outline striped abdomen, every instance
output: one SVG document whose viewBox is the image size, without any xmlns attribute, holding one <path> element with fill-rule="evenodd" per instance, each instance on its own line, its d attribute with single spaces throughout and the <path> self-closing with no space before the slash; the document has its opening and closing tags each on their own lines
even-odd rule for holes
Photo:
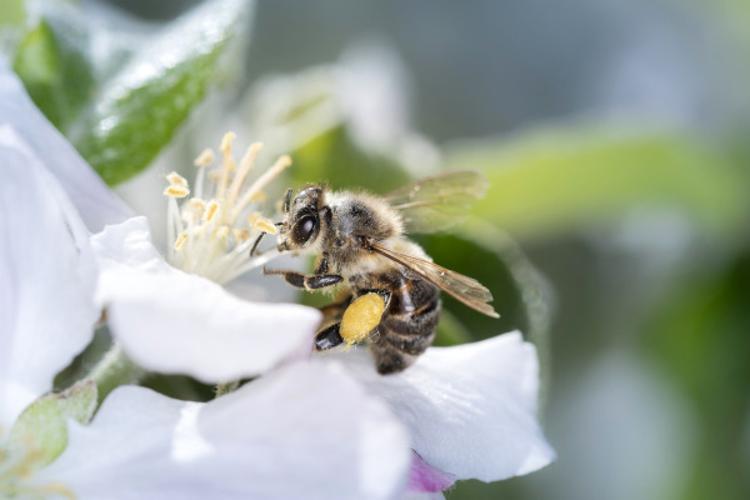
<svg viewBox="0 0 750 500">
<path fill-rule="evenodd" d="M 371 337 L 370 347 L 375 359 L 378 372 L 384 374 L 399 372 L 407 367 L 433 343 L 441 306 L 438 288 L 411 272 L 395 269 L 375 277 L 376 284 L 372 287 L 386 289 L 392 292 L 388 308 L 376 332 Z"/>
</svg>

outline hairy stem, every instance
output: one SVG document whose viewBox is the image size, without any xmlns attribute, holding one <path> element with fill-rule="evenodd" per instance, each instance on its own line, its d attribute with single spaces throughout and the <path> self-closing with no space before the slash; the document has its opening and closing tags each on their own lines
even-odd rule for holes
<svg viewBox="0 0 750 500">
<path fill-rule="evenodd" d="M 115 343 L 111 348 L 94 367 L 86 378 L 94 381 L 97 385 L 99 402 L 101 403 L 108 394 L 118 386 L 126 384 L 133 384 L 140 381 L 146 372 L 131 361 L 125 354 L 119 344 Z"/>
</svg>

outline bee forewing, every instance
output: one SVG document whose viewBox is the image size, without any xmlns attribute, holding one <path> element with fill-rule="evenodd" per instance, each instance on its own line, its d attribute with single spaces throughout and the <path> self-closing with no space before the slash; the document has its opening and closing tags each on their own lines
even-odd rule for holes
<svg viewBox="0 0 750 500">
<path fill-rule="evenodd" d="M 372 244 L 373 249 L 378 253 L 408 268 L 469 307 L 493 318 L 499 318 L 499 315 L 489 303 L 493 300 L 491 292 L 484 286 L 476 280 L 438 265 L 428 260 L 401 253 L 395 252 L 380 245 Z"/>
</svg>

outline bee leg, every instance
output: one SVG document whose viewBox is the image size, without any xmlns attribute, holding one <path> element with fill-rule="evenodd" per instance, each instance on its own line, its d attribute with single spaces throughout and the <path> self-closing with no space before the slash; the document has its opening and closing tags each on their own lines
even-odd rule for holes
<svg viewBox="0 0 750 500">
<path fill-rule="evenodd" d="M 314 341 L 315 349 L 319 351 L 327 350 L 335 347 L 345 342 L 340 334 L 340 323 L 338 322 L 324 329 L 317 334 Z"/>
<path fill-rule="evenodd" d="M 381 296 L 384 302 L 385 307 L 383 308 L 386 310 L 388 309 L 392 295 L 392 291 L 385 289 L 366 289 L 358 292 L 357 296 L 365 295 L 369 293 L 373 293 L 377 294 Z"/>
<path fill-rule="evenodd" d="M 323 313 L 324 317 L 324 321 L 328 321 L 336 319 L 340 321 L 342 315 L 345 310 L 351 302 L 352 297 L 350 296 L 345 299 L 339 302 L 332 303 L 322 307 L 318 309 Z"/>
<path fill-rule="evenodd" d="M 329 260 L 328 254 L 324 252 L 321 256 L 318 264 L 315 270 L 315 274 L 319 275 L 322 274 L 329 274 L 329 263 L 328 258 Z"/>
<path fill-rule="evenodd" d="M 332 274 L 316 274 L 308 275 L 294 271 L 278 270 L 270 270 L 264 267 L 263 272 L 267 275 L 282 275 L 287 282 L 293 286 L 310 290 L 315 290 L 335 285 L 343 280 L 343 276 Z"/>
</svg>

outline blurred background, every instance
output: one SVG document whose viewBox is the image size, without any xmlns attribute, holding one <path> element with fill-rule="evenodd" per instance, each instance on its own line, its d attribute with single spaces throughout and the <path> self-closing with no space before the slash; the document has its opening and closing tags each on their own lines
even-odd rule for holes
<svg viewBox="0 0 750 500">
<path fill-rule="evenodd" d="M 458 230 L 418 238 L 437 262 L 479 279 L 493 290 L 501 321 L 485 319 L 448 300 L 438 342 L 447 346 L 519 328 L 540 348 L 544 382 L 542 407 L 545 429 L 560 458 L 542 472 L 494 484 L 463 482 L 447 493 L 448 499 L 750 499 L 750 172 L 750 2 L 742 0 L 528 0 L 456 2 L 445 0 L 386 1 L 262 0 L 242 19 L 240 33 L 223 56 L 216 84 L 165 148 L 144 161 L 152 167 L 118 185 L 118 191 L 140 210 L 150 215 L 159 235 L 164 202 L 158 196 L 164 173 L 182 164 L 189 170 L 192 157 L 205 146 L 217 144 L 225 129 L 237 130 L 241 144 L 260 139 L 270 145 L 268 155 L 290 150 L 296 160 L 290 183 L 327 180 L 334 186 L 362 186 L 381 193 L 410 179 L 448 168 L 482 170 L 492 182 L 486 196 Z M 200 2 L 187 0 L 91 0 L 60 3 L 107 27 L 111 33 L 124 33 L 128 45 L 146 47 L 148 38 Z M 93 81 L 113 70 L 95 64 Z M 103 39 L 116 48 L 126 44 L 113 37 Z"/>
</svg>

